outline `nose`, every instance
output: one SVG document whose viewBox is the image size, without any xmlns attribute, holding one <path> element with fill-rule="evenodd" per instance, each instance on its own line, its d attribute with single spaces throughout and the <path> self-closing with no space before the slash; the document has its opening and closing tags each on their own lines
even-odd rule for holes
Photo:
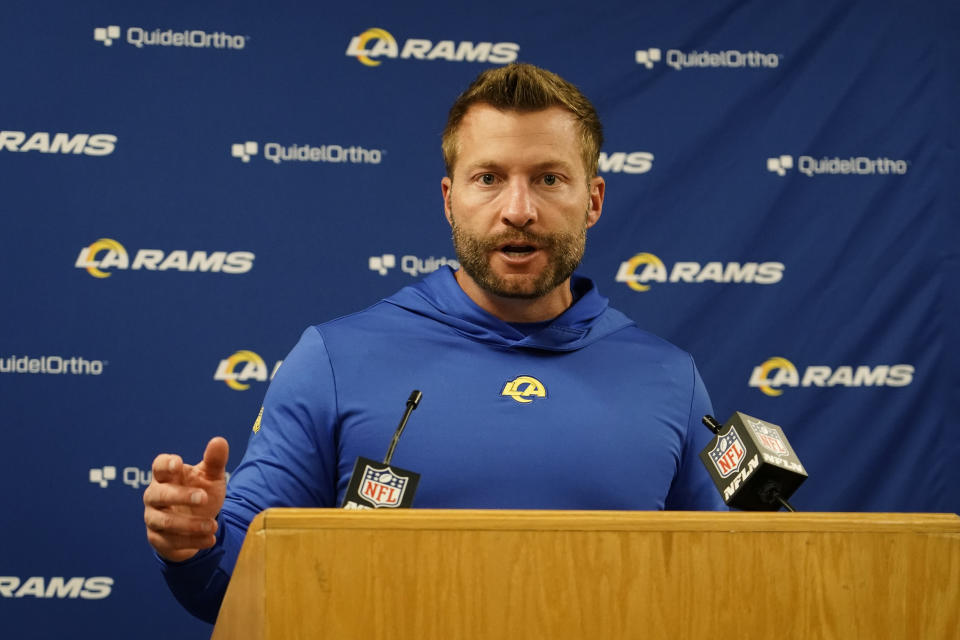
<svg viewBox="0 0 960 640">
<path fill-rule="evenodd" d="M 504 194 L 505 199 L 501 213 L 502 222 L 506 225 L 517 228 L 523 228 L 535 222 L 537 218 L 537 211 L 530 185 L 521 180 L 511 180 Z"/>
</svg>

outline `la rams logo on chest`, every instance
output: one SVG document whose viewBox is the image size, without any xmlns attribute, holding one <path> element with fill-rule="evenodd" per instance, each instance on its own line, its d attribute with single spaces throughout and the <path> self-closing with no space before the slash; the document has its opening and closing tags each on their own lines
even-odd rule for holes
<svg viewBox="0 0 960 640">
<path fill-rule="evenodd" d="M 506 383 L 500 395 L 504 397 L 509 397 L 520 403 L 530 403 L 536 398 L 546 398 L 546 387 L 538 380 L 532 376 L 522 375 Z"/>
</svg>

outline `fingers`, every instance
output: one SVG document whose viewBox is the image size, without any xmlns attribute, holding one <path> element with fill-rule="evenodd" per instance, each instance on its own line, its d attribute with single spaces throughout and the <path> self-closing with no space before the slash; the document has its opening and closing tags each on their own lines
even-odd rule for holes
<svg viewBox="0 0 960 640">
<path fill-rule="evenodd" d="M 198 550 L 214 546 L 216 542 L 217 521 L 212 518 L 197 517 L 169 510 L 159 510 L 147 506 L 144 513 L 144 521 L 146 525 L 146 533 L 149 544 L 162 556 L 173 561 L 183 561 L 195 555 Z"/>
<path fill-rule="evenodd" d="M 169 510 L 162 510 L 149 507 L 144 511 L 144 521 L 149 531 L 155 532 L 163 535 L 168 541 L 180 538 L 188 541 L 188 546 L 197 547 L 193 543 L 198 539 L 205 539 L 215 534 L 218 524 L 214 518 L 197 516 Z"/>
<path fill-rule="evenodd" d="M 154 460 L 152 466 L 153 479 L 158 482 L 170 482 L 175 481 L 181 477 L 183 466 L 182 458 L 178 455 L 174 454 L 160 454 Z"/>
<path fill-rule="evenodd" d="M 214 437 L 208 443 L 204 453 L 202 462 L 204 474 L 211 479 L 219 479 L 225 477 L 225 469 L 229 455 L 229 446 L 227 440 L 222 437 Z"/>
<path fill-rule="evenodd" d="M 211 439 L 207 445 L 203 457 L 202 466 L 205 476 L 209 479 L 222 479 L 225 475 L 225 469 L 229 455 L 229 446 L 227 440 L 219 436 Z M 153 477 L 158 483 L 178 482 L 188 474 L 194 467 L 183 463 L 181 456 L 174 454 L 160 454 L 154 459 L 152 467 Z"/>
<path fill-rule="evenodd" d="M 146 506 L 161 509 L 173 506 L 198 507 L 207 504 L 209 497 L 206 491 L 199 488 L 171 483 L 161 483 L 153 482 L 148 486 L 143 495 L 143 501 Z"/>
</svg>

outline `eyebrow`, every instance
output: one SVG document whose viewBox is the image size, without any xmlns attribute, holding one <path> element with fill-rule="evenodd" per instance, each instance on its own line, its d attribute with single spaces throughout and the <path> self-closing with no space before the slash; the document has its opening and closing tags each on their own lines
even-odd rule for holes
<svg viewBox="0 0 960 640">
<path fill-rule="evenodd" d="M 570 163 L 560 160 L 549 160 L 532 165 L 531 169 L 535 172 L 544 171 L 554 169 L 568 174 L 573 173 L 574 168 Z M 495 161 L 487 161 L 482 160 L 471 163 L 464 169 L 469 172 L 480 170 L 503 170 L 502 163 Z"/>
</svg>

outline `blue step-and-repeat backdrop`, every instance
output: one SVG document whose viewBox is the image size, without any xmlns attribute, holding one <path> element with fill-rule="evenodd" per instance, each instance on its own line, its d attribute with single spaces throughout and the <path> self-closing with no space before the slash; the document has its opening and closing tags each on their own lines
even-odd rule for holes
<svg viewBox="0 0 960 640">
<path fill-rule="evenodd" d="M 440 135 L 450 103 L 480 70 L 516 60 L 545 66 L 577 84 L 596 103 L 608 135 L 599 166 L 608 186 L 603 217 L 591 233 L 582 270 L 636 323 L 694 353 L 721 420 L 736 409 L 782 425 L 811 475 L 792 501 L 800 510 L 960 512 L 960 253 L 960 71 L 960 12 L 954 0 L 629 2 L 625 3 L 492 2 L 470 5 L 443 3 L 168 2 L 5 1 L 0 12 L 0 447 L 0 637 L 206 638 L 211 628 L 186 614 L 168 593 L 144 538 L 141 496 L 157 452 L 177 452 L 194 461 L 213 434 L 230 439 L 236 465 L 272 374 L 305 327 L 366 306 L 454 259 L 440 194 Z"/>
</svg>

